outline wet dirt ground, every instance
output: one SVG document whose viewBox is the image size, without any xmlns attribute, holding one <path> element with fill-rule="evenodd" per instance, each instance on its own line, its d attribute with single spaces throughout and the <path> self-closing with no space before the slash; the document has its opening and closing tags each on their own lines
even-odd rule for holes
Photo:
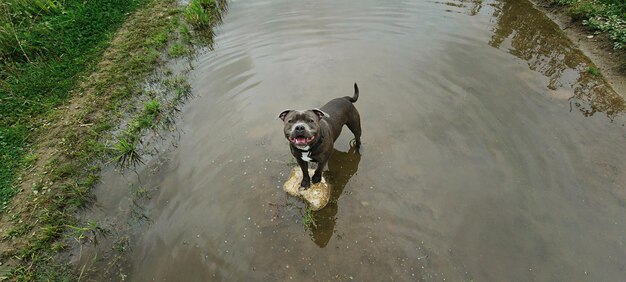
<svg viewBox="0 0 626 282">
<path fill-rule="evenodd" d="M 232 1 L 216 36 L 214 50 L 201 54 L 193 63 L 195 68 L 188 77 L 196 96 L 182 109 L 178 133 L 136 174 L 106 170 L 96 191 L 98 202 L 85 217 L 113 230 L 97 247 L 85 246 L 74 260 L 78 268 L 86 266 L 84 280 L 173 281 L 315 280 L 538 281 L 621 281 L 626 275 L 626 134 L 623 99 L 587 70 L 590 63 L 550 21 L 527 1 L 508 0 L 460 1 Z M 353 135 L 345 128 L 324 174 L 334 190 L 330 205 L 314 214 L 318 226 L 308 230 L 302 224 L 305 204 L 283 193 L 282 186 L 294 164 L 282 132 L 282 123 L 274 118 L 285 108 L 303 109 L 317 107 L 334 97 L 351 95 L 353 82 L 358 83 L 362 93 L 356 105 L 362 118 L 364 154 L 359 156 L 349 145 Z M 130 200 L 140 191 L 141 200 Z"/>
</svg>

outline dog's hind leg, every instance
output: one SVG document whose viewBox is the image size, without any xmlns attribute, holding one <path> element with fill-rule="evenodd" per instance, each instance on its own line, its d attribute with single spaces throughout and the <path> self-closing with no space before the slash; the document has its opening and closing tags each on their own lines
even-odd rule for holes
<svg viewBox="0 0 626 282">
<path fill-rule="evenodd" d="M 355 111 L 356 118 L 354 118 L 351 120 L 346 124 L 347 126 L 354 135 L 355 137 L 355 144 L 357 148 L 361 146 L 361 139 L 360 141 L 361 135 L 361 129 L 360 118 L 359 113 Z"/>
</svg>

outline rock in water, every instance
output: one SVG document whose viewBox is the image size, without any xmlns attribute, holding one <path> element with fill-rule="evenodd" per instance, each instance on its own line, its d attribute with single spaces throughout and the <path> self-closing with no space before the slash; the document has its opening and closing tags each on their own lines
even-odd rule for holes
<svg viewBox="0 0 626 282">
<path fill-rule="evenodd" d="M 292 169 L 290 178 L 284 183 L 284 190 L 290 195 L 302 198 L 308 203 L 310 208 L 314 211 L 320 210 L 326 206 L 330 198 L 330 188 L 323 176 L 320 183 L 313 184 L 306 190 L 300 189 L 300 184 L 302 180 L 302 171 L 298 166 Z M 309 168 L 309 175 L 313 176 L 314 170 Z"/>
</svg>

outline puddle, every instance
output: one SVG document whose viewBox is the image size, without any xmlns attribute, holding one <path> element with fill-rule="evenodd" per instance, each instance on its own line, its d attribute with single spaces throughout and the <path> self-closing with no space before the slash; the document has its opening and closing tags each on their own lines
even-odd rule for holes
<svg viewBox="0 0 626 282">
<path fill-rule="evenodd" d="M 618 281 L 626 277 L 626 216 L 626 134 L 623 100 L 600 80 L 586 73 L 590 62 L 559 32 L 557 27 L 525 1 L 275 1 L 232 1 L 215 40 L 215 50 L 199 56 L 189 77 L 195 97 L 181 110 L 180 133 L 172 145 L 162 146 L 159 155 L 135 173 L 105 172 L 96 192 L 98 203 L 87 216 L 114 230 L 113 236 L 96 247 L 86 247 L 74 258 L 79 268 L 87 264 L 84 276 L 133 281 L 258 280 L 343 280 L 556 281 Z M 361 114 L 365 152 L 361 157 L 348 145 L 352 136 L 347 129 L 337 141 L 325 175 L 334 190 L 328 207 L 314 214 L 317 226 L 308 231 L 302 223 L 303 203 L 283 193 L 282 186 L 294 164 L 279 121 L 273 119 L 282 109 L 318 107 L 332 98 L 352 94 L 352 83 L 357 82 L 362 93 L 356 105 Z M 127 200 L 139 188 L 146 193 L 137 201 Z"/>
</svg>

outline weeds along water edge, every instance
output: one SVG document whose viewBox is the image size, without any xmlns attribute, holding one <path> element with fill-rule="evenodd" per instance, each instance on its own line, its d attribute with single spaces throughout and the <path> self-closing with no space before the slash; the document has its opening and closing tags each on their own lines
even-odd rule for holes
<svg viewBox="0 0 626 282">
<path fill-rule="evenodd" d="M 177 71 L 171 69 L 171 60 L 190 60 L 196 50 L 213 41 L 204 36 L 212 34 L 211 27 L 218 23 L 226 6 L 226 1 L 218 1 L 203 12 L 213 16 L 209 25 L 198 26 L 186 21 L 187 7 L 179 7 L 175 0 L 133 1 L 133 9 L 121 12 L 127 17 L 118 17 L 111 30 L 118 31 L 106 33 L 107 39 L 94 45 L 103 48 L 87 55 L 94 63 L 88 63 L 71 78 L 60 81 L 48 81 L 50 89 L 58 89 L 57 82 L 64 86 L 52 103 L 41 105 L 42 99 L 21 96 L 23 104 L 41 106 L 37 109 L 28 108 L 12 116 L 3 116 L 3 124 L 10 124 L 9 129 L 2 127 L 1 142 L 21 153 L 9 155 L 18 160 L 19 165 L 11 169 L 19 176 L 9 181 L 14 191 L 13 201 L 6 199 L 0 222 L 0 250 L 0 279 L 24 281 L 41 280 L 56 281 L 75 280 L 78 275 L 59 254 L 68 247 L 68 238 L 79 241 L 92 240 L 99 234 L 106 234 L 105 230 L 95 222 L 81 222 L 76 216 L 78 211 L 93 201 L 91 189 L 99 180 L 100 168 L 108 163 L 116 163 L 122 167 L 130 167 L 142 162 L 145 137 L 153 132 L 171 127 L 176 116 L 178 106 L 190 96 L 191 90 L 185 79 L 185 70 Z M 19 49 L 1 49 L 0 55 L 13 60 L 3 60 L 1 77 L 6 81 L 19 66 L 20 75 L 54 52 L 71 57 L 75 53 L 65 53 L 61 50 L 32 49 L 30 41 L 17 37 L 22 45 Z M 62 16 L 69 11 L 73 2 L 28 0 L 17 3 L 46 4 L 49 10 L 36 10 L 43 16 Z M 3 83 L 1 91 L 9 91 L 2 101 L 21 100 L 14 89 Z M 0 48 L 6 47 L 6 33 L 0 36 Z M 16 131 L 8 142 L 6 136 L 11 130 Z M 7 2 L 0 4 L 6 15 Z M 20 136 L 19 130 L 28 131 Z M 22 122 L 33 119 L 32 124 Z M 11 20 L 17 19 L 10 13 Z"/>
<path fill-rule="evenodd" d="M 578 21 L 596 34 L 606 34 L 612 43 L 612 48 L 621 56 L 615 56 L 620 58 L 620 72 L 626 72 L 626 42 L 626 2 L 622 0 L 545 0 L 551 4 L 567 7 L 567 13 L 574 21 Z"/>
</svg>

